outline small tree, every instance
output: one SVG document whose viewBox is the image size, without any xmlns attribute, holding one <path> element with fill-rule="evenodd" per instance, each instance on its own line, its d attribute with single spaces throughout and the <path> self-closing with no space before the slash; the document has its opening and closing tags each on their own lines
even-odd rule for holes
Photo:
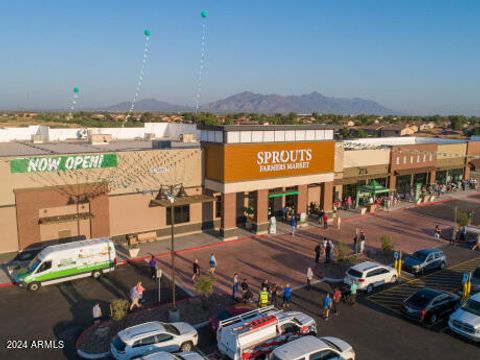
<svg viewBox="0 0 480 360">
<path fill-rule="evenodd" d="M 336 249 L 336 257 L 338 262 L 343 262 L 347 260 L 348 256 L 349 248 L 343 243 L 338 243 L 338 244 L 335 249 Z"/>
<path fill-rule="evenodd" d="M 383 235 L 381 238 L 381 245 L 383 254 L 388 255 L 389 255 L 393 252 L 394 248 L 391 237 L 388 235 Z"/>
<path fill-rule="evenodd" d="M 210 274 L 206 275 L 203 275 L 197 278 L 194 285 L 197 292 L 201 297 L 202 301 L 202 306 L 205 308 L 209 307 L 208 306 L 208 300 L 213 293 L 215 282 L 216 284 L 216 279 Z"/>
<path fill-rule="evenodd" d="M 119 321 L 123 320 L 126 316 L 128 312 L 129 304 L 128 300 L 122 299 L 114 299 L 110 305 L 110 311 L 111 319 L 115 321 Z"/>
<path fill-rule="evenodd" d="M 461 227 L 466 226 L 470 224 L 470 219 L 467 213 L 466 213 L 462 211 L 458 211 L 457 214 L 457 224 Z"/>
</svg>

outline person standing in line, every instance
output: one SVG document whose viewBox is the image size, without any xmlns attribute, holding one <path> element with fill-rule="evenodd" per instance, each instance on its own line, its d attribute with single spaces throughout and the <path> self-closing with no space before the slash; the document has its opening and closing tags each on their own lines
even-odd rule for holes
<svg viewBox="0 0 480 360">
<path fill-rule="evenodd" d="M 193 270 L 192 281 L 195 281 L 200 275 L 200 267 L 198 261 L 198 259 L 195 259 L 193 265 Z"/>
<path fill-rule="evenodd" d="M 327 238 L 325 236 L 322 241 L 322 246 L 321 250 L 322 252 L 322 256 L 326 256 L 326 249 L 328 242 Z"/>
<path fill-rule="evenodd" d="M 342 297 L 342 294 L 339 288 L 337 286 L 334 291 L 333 293 L 332 300 L 333 312 L 336 314 L 334 315 L 338 315 L 338 307 Z"/>
<path fill-rule="evenodd" d="M 130 291 L 130 296 L 131 304 L 129 310 L 132 311 L 134 307 L 140 308 L 141 306 L 141 304 L 139 304 L 139 296 L 137 288 L 137 286 L 133 286 Z"/>
<path fill-rule="evenodd" d="M 328 321 L 329 316 L 329 312 L 332 305 L 332 300 L 328 291 L 323 299 L 323 316 L 324 320 Z"/>
<path fill-rule="evenodd" d="M 273 283 L 270 289 L 271 297 L 271 304 L 275 306 L 276 308 L 278 305 L 278 285 L 275 283 Z"/>
<path fill-rule="evenodd" d="M 265 307 L 268 305 L 269 301 L 269 297 L 268 292 L 266 288 L 262 288 L 262 289 L 259 295 L 258 303 L 258 307 Z"/>
<path fill-rule="evenodd" d="M 319 261 L 321 252 L 321 248 L 320 244 L 317 244 L 315 247 L 314 252 L 315 250 L 315 263 L 317 263 L 318 265 Z"/>
<path fill-rule="evenodd" d="M 311 267 L 308 267 L 306 275 L 307 283 L 307 289 L 309 292 L 311 288 L 311 284 L 314 275 L 312 270 Z"/>
<path fill-rule="evenodd" d="M 449 244 L 453 246 L 455 243 L 457 237 L 458 231 L 458 226 L 456 223 L 452 230 L 452 233 L 450 239 Z"/>
<path fill-rule="evenodd" d="M 366 241 L 366 236 L 363 230 L 360 233 L 360 253 L 363 254 L 365 249 Z"/>
<path fill-rule="evenodd" d="M 238 282 L 238 274 L 236 273 L 234 273 L 232 280 L 232 299 L 236 300 L 236 294 L 238 290 L 239 283 Z"/>
<path fill-rule="evenodd" d="M 319 223 L 322 227 L 323 225 L 323 220 L 325 213 L 324 209 L 322 208 L 319 213 Z"/>
<path fill-rule="evenodd" d="M 214 253 L 211 253 L 209 260 L 209 262 L 210 270 L 209 270 L 211 274 L 214 274 L 217 266 L 217 261 L 215 257 Z"/>
<path fill-rule="evenodd" d="M 291 288 L 289 283 L 286 283 L 286 284 L 283 290 L 283 302 L 282 306 L 288 308 L 289 308 L 290 304 L 291 296 Z"/>
<path fill-rule="evenodd" d="M 436 225 L 435 227 L 434 234 L 434 238 L 439 240 L 440 238 L 441 231 L 439 225 Z"/>
<path fill-rule="evenodd" d="M 358 286 L 356 281 L 352 281 L 351 285 L 350 286 L 350 302 L 354 307 L 356 304 L 356 298 L 357 290 Z"/>
<path fill-rule="evenodd" d="M 93 320 L 94 324 L 98 325 L 100 322 L 103 316 L 101 308 L 100 303 L 97 302 L 92 309 Z"/>
<path fill-rule="evenodd" d="M 325 262 L 326 264 L 330 263 L 331 259 L 331 255 L 333 248 L 333 244 L 331 240 L 329 240 L 327 241 L 325 257 Z"/>
<path fill-rule="evenodd" d="M 296 219 L 294 214 L 293 214 L 290 219 L 290 223 L 291 235 L 293 236 L 295 235 L 296 223 Z"/>
<path fill-rule="evenodd" d="M 157 275 L 157 261 L 154 256 L 153 254 L 151 257 L 151 258 L 148 263 L 151 275 L 151 278 L 155 280 Z"/>
<path fill-rule="evenodd" d="M 328 218 L 329 220 L 327 213 L 324 213 L 323 218 L 323 227 L 325 230 L 328 229 Z"/>
</svg>

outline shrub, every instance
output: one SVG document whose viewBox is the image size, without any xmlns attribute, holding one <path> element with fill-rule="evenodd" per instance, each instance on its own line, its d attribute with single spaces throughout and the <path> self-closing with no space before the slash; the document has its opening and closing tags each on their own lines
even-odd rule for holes
<svg viewBox="0 0 480 360">
<path fill-rule="evenodd" d="M 348 257 L 349 249 L 344 243 L 338 243 L 338 244 L 335 249 L 336 249 L 336 257 L 338 262 L 342 262 L 347 260 Z"/>
<path fill-rule="evenodd" d="M 469 225 L 470 221 L 468 214 L 462 211 L 458 211 L 457 214 L 457 222 L 460 227 L 466 226 Z"/>
<path fill-rule="evenodd" d="M 128 300 L 122 299 L 114 299 L 110 305 L 111 318 L 115 321 L 119 321 L 123 320 L 126 316 L 128 312 L 129 304 Z"/>
<path fill-rule="evenodd" d="M 215 282 L 216 284 L 216 279 L 210 274 L 206 275 L 203 275 L 197 278 L 194 285 L 197 292 L 201 297 L 203 307 L 207 307 L 207 301 L 209 298 L 213 293 L 214 287 Z"/>
<path fill-rule="evenodd" d="M 390 236 L 388 235 L 383 235 L 381 238 L 381 246 L 383 254 L 388 255 L 390 255 L 393 251 L 394 249 L 392 241 Z"/>
</svg>

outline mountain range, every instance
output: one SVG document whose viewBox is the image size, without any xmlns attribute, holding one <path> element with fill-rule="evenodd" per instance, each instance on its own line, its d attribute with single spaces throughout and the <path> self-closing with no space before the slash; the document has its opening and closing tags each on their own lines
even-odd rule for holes
<svg viewBox="0 0 480 360">
<path fill-rule="evenodd" d="M 278 113 L 286 114 L 291 112 L 298 113 L 315 113 L 348 114 L 371 114 L 380 115 L 397 114 L 397 112 L 387 108 L 374 101 L 360 98 L 342 98 L 328 97 L 323 95 L 318 92 L 313 92 L 308 94 L 284 96 L 273 94 L 266 95 L 245 91 L 226 98 L 212 102 L 201 107 L 201 111 L 206 111 L 216 113 L 263 113 L 267 114 Z M 173 104 L 153 99 L 144 99 L 137 102 L 135 106 L 135 111 L 144 112 L 187 112 L 194 111 L 193 107 Z M 115 112 L 127 112 L 130 106 L 130 102 L 123 102 L 118 104 L 102 108 L 101 110 Z"/>
</svg>

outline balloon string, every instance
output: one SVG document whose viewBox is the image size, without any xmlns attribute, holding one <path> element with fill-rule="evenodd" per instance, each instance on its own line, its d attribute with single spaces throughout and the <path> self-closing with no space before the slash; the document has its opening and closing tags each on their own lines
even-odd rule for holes
<svg viewBox="0 0 480 360">
<path fill-rule="evenodd" d="M 145 66 L 147 61 L 149 48 L 149 41 L 150 37 L 146 35 L 145 40 L 144 49 L 142 62 L 140 71 L 134 96 L 130 105 L 130 107 L 128 111 L 122 126 L 123 127 L 128 120 L 129 118 L 132 114 L 135 108 L 136 103 L 140 90 L 142 86 L 144 75 Z"/>
<path fill-rule="evenodd" d="M 69 118 L 73 117 L 72 116 L 72 112 L 76 109 L 75 108 L 77 101 L 78 97 L 78 93 L 74 93 L 72 98 L 72 102 L 70 108 Z"/>
<path fill-rule="evenodd" d="M 205 64 L 206 39 L 207 33 L 207 29 L 206 22 L 204 22 L 202 26 L 201 47 L 200 60 L 198 76 L 197 90 L 196 99 L 195 113 L 196 115 L 199 109 L 202 86 L 202 79 L 203 71 Z"/>
</svg>

